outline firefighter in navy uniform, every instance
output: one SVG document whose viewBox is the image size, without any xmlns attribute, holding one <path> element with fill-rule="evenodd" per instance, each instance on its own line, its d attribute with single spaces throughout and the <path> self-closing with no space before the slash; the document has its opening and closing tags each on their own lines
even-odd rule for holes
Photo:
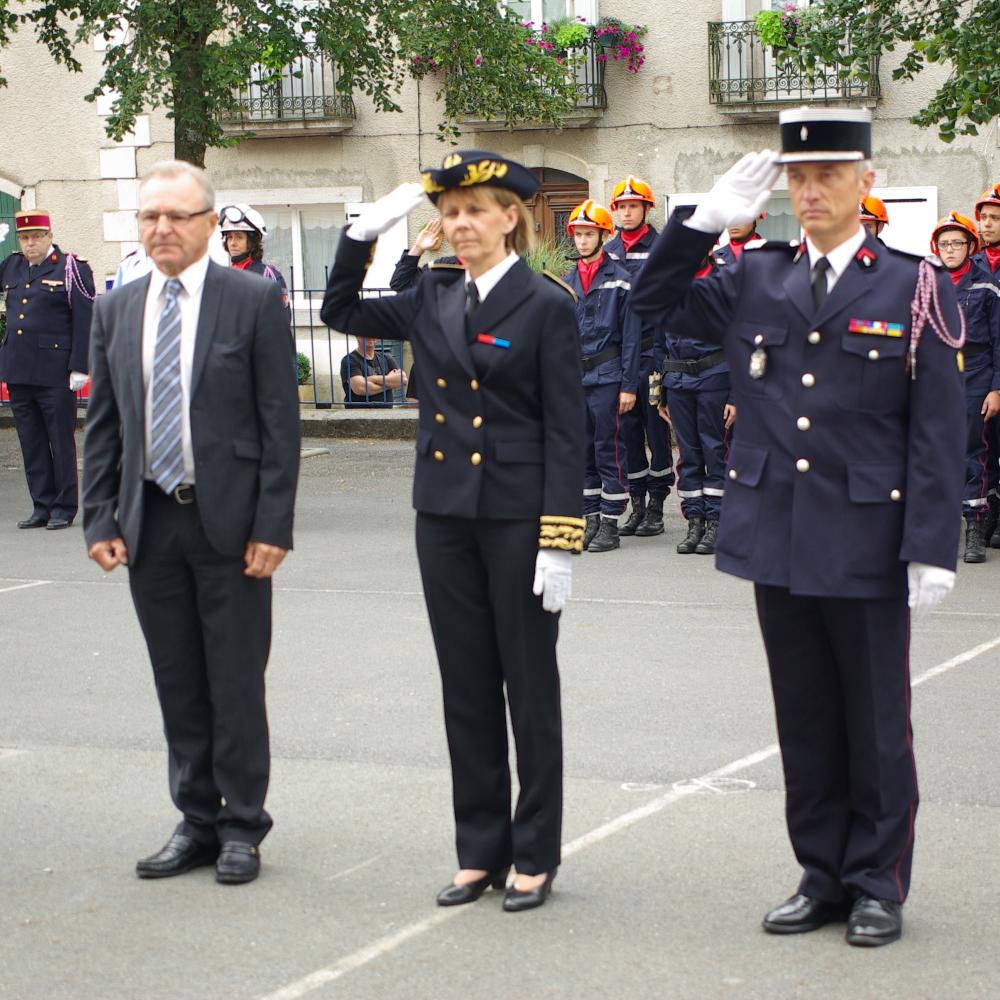
<svg viewBox="0 0 1000 1000">
<path fill-rule="evenodd" d="M 859 202 L 859 220 L 864 229 L 879 242 L 884 244 L 880 234 L 889 222 L 886 206 L 882 200 L 872 195 L 869 195 Z"/>
<path fill-rule="evenodd" d="M 755 248 L 763 242 L 756 229 L 757 223 L 764 220 L 767 214 L 762 212 L 759 216 L 750 222 L 732 225 L 727 228 L 728 241 L 715 249 L 715 256 L 719 266 L 726 265 L 732 265 L 738 262 L 743 252 L 747 247 Z"/>
<path fill-rule="evenodd" d="M 983 249 L 974 256 L 974 262 L 984 268 L 995 282 L 1000 283 L 1000 183 L 983 192 L 975 206 L 975 218 L 979 225 Z"/>
<path fill-rule="evenodd" d="M 971 220 L 953 211 L 937 223 L 931 238 L 931 251 L 939 256 L 951 279 L 966 321 L 966 340 L 963 353 L 966 413 L 965 484 L 962 502 L 962 513 L 966 522 L 964 563 L 983 563 L 986 558 L 986 547 L 995 528 L 998 467 L 996 417 L 1000 410 L 1000 290 L 986 270 L 972 260 L 980 246 L 978 234 Z"/>
<path fill-rule="evenodd" d="M 282 288 L 283 302 L 291 320 L 291 310 L 287 285 L 284 277 L 274 263 L 264 261 L 264 239 L 267 234 L 266 224 L 260 213 L 247 204 L 226 205 L 219 211 L 219 226 L 224 246 L 233 268 L 255 274 L 277 283 Z"/>
<path fill-rule="evenodd" d="M 663 533 L 663 505 L 674 483 L 669 425 L 658 417 L 655 405 L 649 405 L 650 376 L 657 382 L 662 352 L 656 350 L 656 331 L 650 325 L 642 328 L 642 348 L 636 405 L 623 418 L 623 430 L 627 451 L 631 513 L 619 530 L 621 536 L 651 537 Z M 618 214 L 618 234 L 604 245 L 605 252 L 623 263 L 633 277 L 642 269 L 658 232 L 648 221 L 649 212 L 655 207 L 655 197 L 650 186 L 639 178 L 630 175 L 615 186 L 610 204 L 611 211 Z"/>
<path fill-rule="evenodd" d="M 623 434 L 623 419 L 636 404 L 640 365 L 641 326 L 627 305 L 631 284 L 629 270 L 602 250 L 605 239 L 614 234 L 614 223 L 608 210 L 589 199 L 572 209 L 566 228 L 573 239 L 579 256 L 575 268 L 562 278 L 575 292 L 587 417 L 586 439 L 587 459 L 583 504 L 586 526 L 583 546 L 586 551 L 600 553 L 620 547 L 618 522 L 630 497 Z"/>
<path fill-rule="evenodd" d="M 320 314 L 332 328 L 364 337 L 411 340 L 421 382 L 413 495 L 418 561 L 442 679 L 445 722 L 451 759 L 459 870 L 438 897 L 439 906 L 473 903 L 488 887 L 502 888 L 512 863 L 518 872 L 502 904 L 510 912 L 544 904 L 560 861 L 562 801 L 562 743 L 556 643 L 560 612 L 570 594 L 573 554 L 583 550 L 584 402 L 572 291 L 558 279 L 534 274 L 519 255 L 528 249 L 532 225 L 523 200 L 537 192 L 538 179 L 521 165 L 485 150 L 460 150 L 447 154 L 441 168 L 423 172 L 423 188 L 441 213 L 445 235 L 467 268 L 430 268 L 413 289 L 382 299 L 358 298 L 376 238 L 414 209 L 422 197 L 420 185 L 406 185 L 366 207 L 342 236 Z M 512 819 L 504 690 L 514 735 L 520 792 Z"/>
<path fill-rule="evenodd" d="M 4 340 L 0 347 L 0 381 L 6 381 L 33 508 L 30 517 L 17 523 L 19 528 L 66 528 L 74 521 L 78 508 L 78 481 L 75 436 L 77 410 L 75 393 L 87 382 L 89 337 L 95 289 L 91 268 L 85 260 L 54 245 L 49 212 L 38 209 L 15 213 L 15 229 L 21 249 L 0 262 L 0 290 L 6 295 L 6 324 Z"/>
<path fill-rule="evenodd" d="M 786 816 L 790 838 L 803 873 L 797 893 L 763 918 L 766 932 L 800 934 L 846 917 L 848 943 L 867 947 L 896 941 L 902 931 L 902 904 L 908 894 L 918 796 L 909 712 L 909 611 L 926 612 L 952 589 L 958 542 L 965 428 L 962 380 L 957 349 L 962 345 L 961 315 L 948 274 L 928 261 L 881 245 L 858 224 L 858 203 L 871 190 L 871 115 L 865 110 L 806 108 L 780 112 L 781 159 L 770 151 L 748 154 L 724 175 L 688 220 L 672 217 L 632 292 L 632 308 L 651 323 L 665 322 L 673 333 L 714 340 L 726 350 L 738 413 L 738 430 L 731 445 L 716 557 L 719 569 L 752 581 L 773 689 L 786 788 Z M 724 226 L 752 219 L 764 208 L 781 163 L 787 164 L 789 197 L 808 238 L 800 245 L 768 241 L 702 281 L 691 280 Z"/>
</svg>

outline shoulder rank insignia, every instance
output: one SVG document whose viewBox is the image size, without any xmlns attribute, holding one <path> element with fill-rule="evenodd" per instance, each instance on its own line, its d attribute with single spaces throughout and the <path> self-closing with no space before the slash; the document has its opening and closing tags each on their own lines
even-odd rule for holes
<svg viewBox="0 0 1000 1000">
<path fill-rule="evenodd" d="M 849 320 L 848 331 L 852 333 L 900 338 L 907 332 L 904 324 L 853 318 Z"/>
<path fill-rule="evenodd" d="M 863 269 L 868 269 L 872 267 L 877 260 L 877 256 L 872 250 L 865 246 L 862 246 L 855 255 L 855 259 Z"/>
<path fill-rule="evenodd" d="M 569 294 L 573 299 L 574 303 L 578 302 L 578 297 L 574 289 L 559 277 L 547 270 L 543 270 L 542 273 L 543 276 L 557 285 Z"/>
<path fill-rule="evenodd" d="M 447 262 L 435 261 L 429 265 L 431 270 L 456 271 L 464 271 L 465 269 L 462 264 Z"/>
</svg>

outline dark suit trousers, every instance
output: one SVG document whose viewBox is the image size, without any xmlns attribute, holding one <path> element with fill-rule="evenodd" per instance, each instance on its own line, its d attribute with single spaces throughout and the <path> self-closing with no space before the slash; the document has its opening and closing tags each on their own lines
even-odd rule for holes
<svg viewBox="0 0 1000 1000">
<path fill-rule="evenodd" d="M 270 764 L 264 678 L 271 633 L 271 581 L 245 577 L 243 558 L 221 555 L 211 548 L 202 528 L 196 503 L 181 505 L 148 482 L 145 489 L 141 553 L 129 572 L 131 592 L 150 655 L 168 748 L 168 769 L 171 797 L 184 816 L 176 831 L 206 842 L 233 840 L 258 844 L 273 824 L 264 807 Z"/>
<path fill-rule="evenodd" d="M 531 588 L 538 547 L 538 520 L 465 519 L 417 513 L 416 542 L 427 607 L 442 677 L 445 722 L 451 761 L 459 866 L 494 871 L 513 863 L 523 874 L 542 874 L 559 865 L 562 805 L 562 748 L 559 680 L 556 656 L 558 616 L 545 612 Z M 520 793 L 512 821 L 504 683 L 506 687 L 515 744 Z"/>
<path fill-rule="evenodd" d="M 58 387 L 12 384 L 8 386 L 12 411 L 22 453 L 27 483 L 33 503 L 33 513 L 46 517 L 74 519 L 78 509 L 78 481 L 75 437 L 76 423 L 76 396 L 68 387 Z"/>
<path fill-rule="evenodd" d="M 904 902 L 909 888 L 918 793 L 910 721 L 909 616 L 905 593 L 889 599 L 822 598 L 794 596 L 785 588 L 755 585 L 757 609 L 769 662 L 786 786 L 786 817 L 793 849 L 805 871 L 798 892 L 831 902 L 861 895 Z"/>
</svg>

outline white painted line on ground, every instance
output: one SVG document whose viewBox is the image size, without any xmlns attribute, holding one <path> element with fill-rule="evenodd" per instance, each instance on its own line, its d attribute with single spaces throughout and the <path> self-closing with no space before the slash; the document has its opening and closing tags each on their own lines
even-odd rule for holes
<svg viewBox="0 0 1000 1000">
<path fill-rule="evenodd" d="M 47 580 L 35 580 L 27 582 L 21 583 L 11 586 L 0 588 L 0 593 L 4 593 L 37 587 L 53 583 L 55 581 Z"/>
<path fill-rule="evenodd" d="M 19 749 L 7 748 L 0 748 L 0 760 L 25 754 L 27 751 Z"/>
<path fill-rule="evenodd" d="M 577 838 L 562 847 L 562 858 L 568 858 L 634 825 L 685 798 L 704 791 L 719 779 L 747 769 L 776 755 L 779 749 L 777 744 L 773 744 L 724 765 L 699 777 L 676 782 L 669 791 Z M 414 922 L 355 951 L 329 966 L 316 971 L 264 996 L 260 1000 L 296 1000 L 339 979 L 348 973 L 390 953 L 409 941 L 470 909 L 466 906 L 442 909 L 425 919 Z M 927 670 L 911 682 L 916 686 L 953 669 L 999 646 L 1000 635 Z"/>
<path fill-rule="evenodd" d="M 372 865 L 379 860 L 381 856 L 374 856 L 374 857 L 328 877 L 326 880 L 331 882 L 347 876 Z"/>
</svg>

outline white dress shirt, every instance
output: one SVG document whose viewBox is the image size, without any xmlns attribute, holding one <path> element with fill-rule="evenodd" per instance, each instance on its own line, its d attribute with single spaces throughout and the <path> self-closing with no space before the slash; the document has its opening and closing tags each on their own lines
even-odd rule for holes
<svg viewBox="0 0 1000 1000">
<path fill-rule="evenodd" d="M 473 280 L 466 271 L 466 285 L 474 280 L 479 295 L 480 303 L 484 302 L 488 295 L 510 269 L 520 258 L 515 252 L 510 251 L 507 257 Z"/>
<path fill-rule="evenodd" d="M 810 275 L 816 262 L 821 258 L 825 256 L 831 266 L 826 271 L 827 287 L 828 292 L 832 290 L 839 278 L 847 268 L 864 242 L 867 232 L 860 226 L 856 233 L 824 255 L 806 235 L 806 244 L 809 257 Z"/>
<path fill-rule="evenodd" d="M 177 299 L 181 317 L 181 376 L 182 408 L 181 423 L 184 471 L 182 483 L 195 484 L 193 451 L 190 424 L 190 386 L 196 335 L 203 289 L 209 263 L 207 254 L 176 276 L 183 287 Z M 152 378 L 158 322 L 166 304 L 165 285 L 170 278 L 154 266 L 150 273 L 150 281 L 145 304 L 142 333 L 142 365 L 145 405 L 145 479 L 154 479 L 151 473 Z"/>
</svg>

